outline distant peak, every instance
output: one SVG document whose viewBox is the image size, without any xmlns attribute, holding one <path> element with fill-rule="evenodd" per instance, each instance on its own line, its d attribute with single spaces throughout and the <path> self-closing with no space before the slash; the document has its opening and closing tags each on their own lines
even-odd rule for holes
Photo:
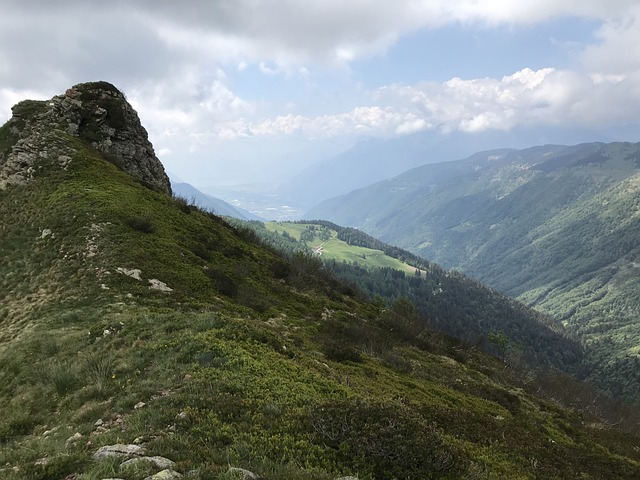
<svg viewBox="0 0 640 480">
<path fill-rule="evenodd" d="M 109 82 L 98 81 L 78 84 L 66 90 L 64 94 L 56 96 L 47 101 L 23 100 L 12 108 L 12 118 L 0 129 L 0 187 L 12 183 L 24 183 L 34 177 L 38 161 L 44 158 L 56 161 L 65 169 L 75 151 L 69 142 L 60 142 L 60 132 L 78 137 L 122 169 L 142 182 L 167 194 L 171 194 L 170 182 L 136 113 L 122 92 Z"/>
</svg>

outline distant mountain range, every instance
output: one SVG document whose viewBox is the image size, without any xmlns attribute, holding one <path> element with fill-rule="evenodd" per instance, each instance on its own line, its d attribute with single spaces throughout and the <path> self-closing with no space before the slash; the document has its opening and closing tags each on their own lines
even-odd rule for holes
<svg viewBox="0 0 640 480">
<path fill-rule="evenodd" d="M 205 193 L 188 183 L 184 182 L 172 182 L 172 188 L 175 195 L 182 197 L 190 203 L 222 216 L 228 216 L 244 220 L 262 220 L 262 218 L 240 207 L 234 206 L 220 199 Z"/>
<path fill-rule="evenodd" d="M 489 131 L 473 133 L 459 131 L 446 133 L 432 130 L 389 139 L 371 139 L 362 141 L 350 149 L 309 166 L 281 186 L 278 191 L 279 197 L 286 198 L 290 205 L 305 211 L 322 201 L 390 178 L 413 168 L 427 164 L 438 163 L 460 159 L 478 152 L 496 148 L 522 148 L 538 144 L 565 143 L 576 143 L 594 140 L 594 135 L 586 130 L 565 128 L 561 129 L 530 128 L 507 131 Z M 603 140 L 610 141 L 616 138 L 608 138 Z"/>
<path fill-rule="evenodd" d="M 549 145 L 521 150 L 502 149 L 478 153 L 464 160 L 421 166 L 396 177 L 324 202 L 307 213 L 306 218 L 321 218 L 357 228 L 450 268 L 456 268 L 502 291 L 562 320 L 589 345 L 600 383 L 614 392 L 637 396 L 640 379 L 638 356 L 640 289 L 640 143 L 591 143 L 572 146 Z"/>
</svg>

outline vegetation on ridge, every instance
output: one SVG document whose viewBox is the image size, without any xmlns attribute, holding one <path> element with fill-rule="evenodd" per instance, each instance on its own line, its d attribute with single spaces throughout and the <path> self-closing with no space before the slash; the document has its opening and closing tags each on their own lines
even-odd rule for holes
<svg viewBox="0 0 640 480">
<path fill-rule="evenodd" d="M 625 425 L 632 433 L 606 426 L 610 416 L 570 409 L 553 400 L 558 394 L 547 388 L 547 399 L 533 394 L 544 385 L 534 385 L 496 358 L 482 354 L 463 343 L 428 329 L 411 304 L 401 300 L 389 306 L 363 301 L 355 289 L 335 280 L 318 260 L 300 254 L 289 259 L 261 243 L 254 232 L 233 227 L 223 220 L 145 186 L 117 168 L 76 137 L 57 131 L 56 135 L 76 151 L 66 170 L 40 158 L 33 181 L 0 191 L 0 475 L 8 479 L 143 479 L 155 471 L 151 465 L 122 466 L 120 459 L 93 460 L 97 447 L 118 443 L 143 445 L 149 454 L 173 459 L 176 470 L 191 478 L 233 478 L 228 466 L 243 467 L 266 479 L 329 479 L 352 474 L 360 479 L 491 478 L 632 478 L 640 473 L 636 419 L 624 412 Z M 560 390 L 565 391 L 572 385 L 563 379 Z"/>
</svg>

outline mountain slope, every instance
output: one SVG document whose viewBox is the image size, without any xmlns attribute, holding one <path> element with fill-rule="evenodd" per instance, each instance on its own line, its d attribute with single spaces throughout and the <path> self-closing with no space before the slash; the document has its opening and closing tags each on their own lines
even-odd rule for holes
<svg viewBox="0 0 640 480">
<path fill-rule="evenodd" d="M 364 230 L 451 268 L 455 267 L 562 320 L 588 343 L 593 356 L 594 378 L 616 394 L 636 395 L 640 390 L 640 378 L 634 372 L 637 339 L 640 332 L 636 329 L 638 277 L 635 272 L 638 255 L 638 189 L 640 145 L 626 143 L 602 144 L 595 143 L 571 147 L 547 146 L 518 151 L 494 151 L 481 153 L 460 161 L 422 167 L 390 180 L 330 201 L 310 212 L 309 217 L 323 216 Z"/>
<path fill-rule="evenodd" d="M 291 222 L 247 223 L 262 239 L 277 248 L 291 253 L 308 252 L 322 260 L 333 274 L 354 285 L 369 296 L 392 305 L 400 299 L 408 299 L 426 319 L 430 326 L 504 358 L 505 362 L 521 362 L 525 360 L 538 368 L 554 368 L 577 375 L 582 374 L 583 348 L 560 322 L 526 307 L 458 273 L 447 272 L 437 265 L 414 255 L 407 251 L 384 243 L 357 230 L 341 227 L 326 221 L 304 222 Z M 497 338 L 502 339 L 502 345 L 495 345 Z"/>
<path fill-rule="evenodd" d="M 196 205 L 220 216 L 228 216 L 244 220 L 260 220 L 260 218 L 248 211 L 232 205 L 220 199 L 202 192 L 188 183 L 184 182 L 173 182 L 172 187 L 174 194 L 183 198 L 191 204 Z"/>
<path fill-rule="evenodd" d="M 612 412 L 591 408 L 591 412 L 572 410 L 558 403 L 582 388 L 565 378 L 547 377 L 546 386 L 519 381 L 520 373 L 506 370 L 503 363 L 429 331 L 400 305 L 390 309 L 358 300 L 317 263 L 301 256 L 290 261 L 259 243 L 253 235 L 168 195 L 146 177 L 137 178 L 95 148 L 95 144 L 66 129 L 67 122 L 50 123 L 47 102 L 3 147 L 0 173 L 11 180 L 0 191 L 1 298 L 0 407 L 0 476 L 9 479 L 144 479 L 164 468 L 198 479 L 247 477 L 246 469 L 265 479 L 332 479 L 352 474 L 361 479 L 422 478 L 632 478 L 640 473 L 636 419 L 625 414 L 630 433 L 608 427 Z M 85 91 L 100 98 L 115 87 L 98 83 L 75 87 L 81 113 Z M 15 158 L 27 138 L 32 152 L 45 151 L 20 172 Z M 0 138 L 8 138 L 6 124 L 0 131 Z M 70 159 L 59 160 L 62 149 Z M 545 399 L 532 393 L 546 391 Z M 111 445 L 111 457 L 102 448 Z"/>
</svg>

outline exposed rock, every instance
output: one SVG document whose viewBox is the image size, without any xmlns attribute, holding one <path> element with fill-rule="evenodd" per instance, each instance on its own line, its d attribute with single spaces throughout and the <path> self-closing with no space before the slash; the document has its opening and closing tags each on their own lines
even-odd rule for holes
<svg viewBox="0 0 640 480">
<path fill-rule="evenodd" d="M 157 279 L 149 279 L 150 287 L 148 288 L 158 290 L 164 292 L 169 292 L 173 291 L 173 289 L 169 287 L 163 282 Z"/>
<path fill-rule="evenodd" d="M 144 456 L 142 457 L 138 457 L 127 460 L 120 465 L 121 468 L 134 467 L 139 466 L 143 466 L 148 463 L 152 465 L 156 468 L 164 470 L 171 469 L 175 466 L 175 462 L 171 460 L 161 456 L 154 456 L 150 457 Z"/>
<path fill-rule="evenodd" d="M 230 467 L 227 472 L 227 474 L 234 476 L 239 479 L 246 480 L 255 480 L 260 478 L 258 475 L 248 470 L 236 467 Z"/>
<path fill-rule="evenodd" d="M 99 461 L 111 457 L 120 457 L 128 459 L 129 458 L 144 456 L 146 452 L 145 448 L 138 445 L 115 444 L 101 447 L 93 454 L 93 460 Z"/>
<path fill-rule="evenodd" d="M 134 405 L 134 407 L 133 408 L 137 410 L 138 409 L 140 409 L 146 406 L 146 403 L 141 401 Z"/>
<path fill-rule="evenodd" d="M 141 270 L 139 269 L 129 269 L 122 267 L 117 267 L 116 270 L 117 272 L 138 280 L 142 280 L 141 275 Z"/>
<path fill-rule="evenodd" d="M 47 430 L 41 435 L 45 438 L 57 432 L 60 428 L 60 426 L 56 426 L 49 430 Z"/>
<path fill-rule="evenodd" d="M 0 152 L 0 189 L 9 184 L 23 184 L 33 179 L 40 166 L 54 164 L 66 169 L 76 152 L 61 133 L 69 134 L 80 138 L 102 154 L 104 158 L 145 184 L 171 195 L 170 182 L 161 163 L 158 159 L 137 114 L 120 91 L 108 82 L 94 82 L 75 85 L 63 94 L 54 97 L 48 101 L 37 101 L 25 100 L 12 107 L 12 117 L 5 127 L 15 140 L 8 151 Z"/>
<path fill-rule="evenodd" d="M 154 475 L 147 477 L 143 480 L 174 480 L 181 479 L 182 475 L 179 473 L 169 469 L 160 471 Z"/>
<path fill-rule="evenodd" d="M 176 415 L 176 421 L 184 422 L 188 420 L 189 420 L 190 417 L 188 413 L 183 411 Z"/>
<path fill-rule="evenodd" d="M 77 432 L 75 434 L 66 439 L 65 444 L 67 447 L 77 442 L 78 440 L 82 439 L 83 435 L 81 433 Z"/>
<path fill-rule="evenodd" d="M 125 428 L 125 419 L 118 413 L 115 418 L 110 420 L 98 419 L 94 424 L 94 433 L 103 433 L 112 429 L 118 428 L 123 432 Z M 111 329 L 111 333 L 117 333 L 112 330 Z"/>
</svg>

